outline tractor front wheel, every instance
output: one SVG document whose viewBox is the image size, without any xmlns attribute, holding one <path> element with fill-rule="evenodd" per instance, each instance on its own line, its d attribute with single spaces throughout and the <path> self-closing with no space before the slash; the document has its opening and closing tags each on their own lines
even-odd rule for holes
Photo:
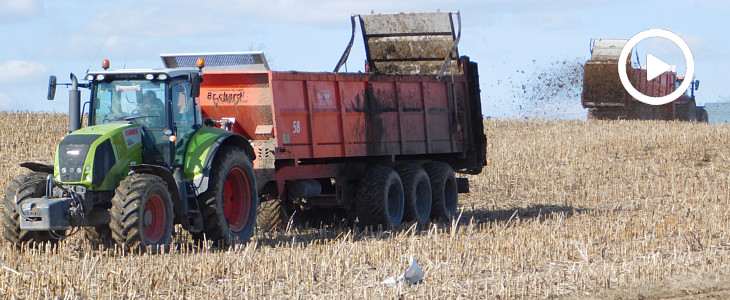
<svg viewBox="0 0 730 300">
<path fill-rule="evenodd" d="M 7 189 L 4 199 L 4 205 L 0 208 L 2 228 L 1 227 L 3 239 L 17 246 L 27 242 L 41 243 L 48 242 L 56 243 L 58 240 L 52 236 L 64 236 L 64 231 L 54 231 L 54 235 L 47 231 L 28 231 L 20 229 L 20 205 L 26 200 L 30 198 L 39 198 L 45 195 L 46 180 L 49 174 L 38 172 L 32 172 L 20 175 L 12 181 Z"/>
<path fill-rule="evenodd" d="M 138 250 L 145 251 L 149 249 L 154 253 L 167 250 L 171 241 L 174 218 L 171 197 L 164 180 L 158 176 L 137 173 L 124 179 L 116 190 L 112 202 L 110 227 L 114 240 L 126 250 Z"/>
</svg>

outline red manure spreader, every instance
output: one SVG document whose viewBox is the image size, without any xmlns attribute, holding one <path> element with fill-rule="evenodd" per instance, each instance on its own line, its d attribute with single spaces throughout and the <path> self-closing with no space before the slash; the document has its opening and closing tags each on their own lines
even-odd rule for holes
<svg viewBox="0 0 730 300">
<path fill-rule="evenodd" d="M 292 215 L 313 208 L 341 208 L 360 224 L 398 226 L 403 221 L 416 221 L 422 225 L 432 219 L 451 220 L 457 213 L 457 192 L 468 192 L 468 179 L 455 177 L 455 173 L 478 174 L 486 164 L 486 138 L 483 127 L 477 64 L 458 54 L 460 27 L 459 12 L 418 13 L 356 15 L 352 17 L 353 36 L 334 72 L 270 71 L 262 54 L 250 53 L 168 55 L 163 58 L 168 68 L 190 65 L 200 56 L 205 60 L 200 91 L 200 105 L 203 115 L 221 127 L 243 136 L 250 141 L 256 155 L 253 162 L 261 202 L 258 218 L 259 226 L 266 229 L 283 228 Z M 357 20 L 362 29 L 367 58 L 367 73 L 338 73 L 347 59 L 354 40 Z"/>
</svg>

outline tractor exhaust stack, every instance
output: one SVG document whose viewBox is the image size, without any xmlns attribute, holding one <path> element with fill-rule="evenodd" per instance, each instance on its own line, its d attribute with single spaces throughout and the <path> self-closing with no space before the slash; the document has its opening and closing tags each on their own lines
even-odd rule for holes
<svg viewBox="0 0 730 300">
<path fill-rule="evenodd" d="M 78 81 L 75 75 L 72 73 L 70 74 L 71 84 L 71 88 L 69 91 L 69 133 L 77 130 L 81 128 L 80 105 L 80 92 L 78 88 Z"/>
</svg>

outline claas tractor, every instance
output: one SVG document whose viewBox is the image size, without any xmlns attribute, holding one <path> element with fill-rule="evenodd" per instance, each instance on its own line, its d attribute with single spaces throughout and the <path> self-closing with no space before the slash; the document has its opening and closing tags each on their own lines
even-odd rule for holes
<svg viewBox="0 0 730 300">
<path fill-rule="evenodd" d="M 58 83 L 55 76 L 50 77 L 48 99 L 53 100 L 57 84 L 69 86 L 69 132 L 57 145 L 53 165 L 27 161 L 20 166 L 28 170 L 13 180 L 6 192 L 2 209 L 2 236 L 4 240 L 19 245 L 30 242 L 54 242 L 80 230 L 96 245 L 120 245 L 124 250 L 161 251 L 169 249 L 174 225 L 179 224 L 198 241 L 207 239 L 222 246 L 248 241 L 254 229 L 258 204 L 258 198 L 252 162 L 255 156 L 249 141 L 241 135 L 216 127 L 214 122 L 204 120 L 198 100 L 204 62 L 202 58 L 197 60 L 197 66 L 159 69 L 131 69 L 109 70 L 109 60 L 104 60 L 101 70 L 88 72 L 85 84 L 71 74 L 71 83 Z M 82 115 L 79 88 L 88 88 L 90 94 L 87 126 L 81 127 Z"/>
</svg>

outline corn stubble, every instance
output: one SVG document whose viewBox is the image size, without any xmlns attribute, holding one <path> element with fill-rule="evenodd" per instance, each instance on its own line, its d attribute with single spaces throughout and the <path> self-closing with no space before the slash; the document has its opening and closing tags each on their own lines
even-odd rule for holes
<svg viewBox="0 0 730 300">
<path fill-rule="evenodd" d="M 726 148 L 730 127 L 679 122 L 599 121 L 510 121 L 486 120 L 489 166 L 479 175 L 470 177 L 472 193 L 460 195 L 461 219 L 451 224 L 430 224 L 427 228 L 405 225 L 398 231 L 373 231 L 326 225 L 292 229 L 282 233 L 257 233 L 250 244 L 234 249 L 217 250 L 191 243 L 179 229 L 169 255 L 124 254 L 116 249 L 94 249 L 77 234 L 53 246 L 15 250 L 9 244 L 0 248 L 0 298 L 180 298 L 203 299 L 236 298 L 499 298 L 606 297 L 610 298 L 665 297 L 730 289 L 724 279 L 730 274 L 730 220 L 729 153 Z M 28 160 L 51 162 L 55 143 L 65 133 L 66 123 L 63 115 L 23 113 L 2 113 L 2 192 L 21 169 L 16 164 Z M 416 256 L 425 273 L 422 284 L 386 286 L 379 281 L 405 271 L 410 253 Z"/>
</svg>

